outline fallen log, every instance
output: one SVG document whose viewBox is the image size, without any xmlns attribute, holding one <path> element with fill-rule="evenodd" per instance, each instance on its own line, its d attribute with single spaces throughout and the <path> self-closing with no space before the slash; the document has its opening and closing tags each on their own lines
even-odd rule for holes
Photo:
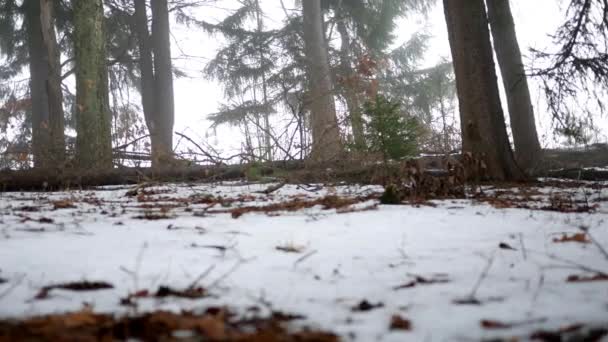
<svg viewBox="0 0 608 342">
<path fill-rule="evenodd" d="M 136 184 L 148 181 L 185 182 L 190 181 L 204 181 L 208 182 L 239 179 L 245 177 L 245 169 L 241 166 L 231 166 L 211 167 L 191 166 L 189 167 L 154 168 L 117 168 L 109 170 L 49 169 L 35 169 L 19 171 L 7 170 L 0 172 L 0 191 L 52 191 L 79 188 L 89 188 L 94 186 L 117 185 Z"/>
</svg>

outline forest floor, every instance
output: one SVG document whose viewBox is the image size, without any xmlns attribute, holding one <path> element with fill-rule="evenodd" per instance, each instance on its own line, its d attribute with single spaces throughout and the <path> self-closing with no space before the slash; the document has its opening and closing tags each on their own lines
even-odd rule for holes
<svg viewBox="0 0 608 342">
<path fill-rule="evenodd" d="M 392 206 L 378 204 L 382 187 L 347 185 L 333 186 L 224 183 L 218 184 L 147 184 L 138 187 L 120 186 L 58 192 L 0 192 L 0 340 L 126 339 L 194 341 L 204 336 L 213 340 L 267 341 L 443 341 L 599 340 L 608 333 L 608 183 L 546 180 L 539 184 L 520 186 L 486 186 L 468 198 L 422 201 Z"/>
</svg>

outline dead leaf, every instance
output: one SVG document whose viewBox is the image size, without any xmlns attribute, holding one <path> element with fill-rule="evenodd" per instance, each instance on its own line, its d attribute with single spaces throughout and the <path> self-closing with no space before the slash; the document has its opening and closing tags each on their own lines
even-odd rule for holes
<svg viewBox="0 0 608 342">
<path fill-rule="evenodd" d="M 390 330 L 398 330 L 409 331 L 412 329 L 412 325 L 410 320 L 404 318 L 399 315 L 394 315 L 391 317 Z"/>
<path fill-rule="evenodd" d="M 360 302 L 355 306 L 350 309 L 354 312 L 365 312 L 384 307 L 384 303 L 380 302 L 373 304 L 366 300 L 363 300 Z"/>
<path fill-rule="evenodd" d="M 155 297 L 159 298 L 168 297 L 170 296 L 175 297 L 191 299 L 195 299 L 202 298 L 208 296 L 206 289 L 199 287 L 191 288 L 191 287 L 181 290 L 177 290 L 167 286 L 160 286 L 156 292 Z"/>
<path fill-rule="evenodd" d="M 461 305 L 476 305 L 478 306 L 484 304 L 479 299 L 472 297 L 467 297 L 463 298 L 455 299 L 453 301 L 454 304 Z"/>
<path fill-rule="evenodd" d="M 54 210 L 63 209 L 76 208 L 76 207 L 72 201 L 68 199 L 64 199 L 62 200 L 52 201 L 51 203 L 53 206 Z"/>
<path fill-rule="evenodd" d="M 378 195 L 372 195 L 353 198 L 340 197 L 333 195 L 329 195 L 322 198 L 309 200 L 296 197 L 289 201 L 262 206 L 250 206 L 224 210 L 214 211 L 216 213 L 230 213 L 233 218 L 238 218 L 247 213 L 263 213 L 270 215 L 283 211 L 290 212 L 311 208 L 317 206 L 321 206 L 323 210 L 335 209 L 338 211 L 345 210 L 355 204 L 365 202 L 370 200 L 377 199 Z"/>
<path fill-rule="evenodd" d="M 99 316 L 95 315 L 91 310 L 85 309 L 86 310 L 74 313 L 67 314 L 62 318 L 62 322 L 65 327 L 69 329 L 72 328 L 76 328 L 91 325 L 96 325 L 98 321 Z"/>
<path fill-rule="evenodd" d="M 511 324 L 498 321 L 494 320 L 487 320 L 485 319 L 480 321 L 480 324 L 482 328 L 487 329 L 509 329 L 513 327 L 513 325 Z"/>
<path fill-rule="evenodd" d="M 398 290 L 416 287 L 416 286 L 421 285 L 428 285 L 444 283 L 448 283 L 450 281 L 444 276 L 437 276 L 433 278 L 427 278 L 420 276 L 415 276 L 415 279 L 411 281 L 401 285 L 393 287 L 393 290 Z"/>
<path fill-rule="evenodd" d="M 49 296 L 51 291 L 55 289 L 59 289 L 71 291 L 92 291 L 110 289 L 115 288 L 112 284 L 105 282 L 96 282 L 83 281 L 79 282 L 72 282 L 45 286 L 35 295 L 34 299 L 40 300 L 47 299 Z"/>
<path fill-rule="evenodd" d="M 226 326 L 222 318 L 223 317 L 206 316 L 201 319 L 197 321 L 196 327 L 198 331 L 202 333 L 203 336 L 207 337 L 212 340 L 226 340 L 227 336 L 226 331 Z"/>
<path fill-rule="evenodd" d="M 608 335 L 608 329 L 604 328 L 588 329 L 582 329 L 586 326 L 579 324 L 575 324 L 569 326 L 563 327 L 559 329 L 550 331 L 548 330 L 540 330 L 533 333 L 530 337 L 531 340 L 536 340 L 549 342 L 556 341 L 600 341 L 604 337 Z"/>
<path fill-rule="evenodd" d="M 499 245 L 500 250 L 501 249 L 510 250 L 516 251 L 517 249 L 514 248 L 508 244 L 503 242 L 502 241 Z"/>
<path fill-rule="evenodd" d="M 586 244 L 591 243 L 586 233 L 582 232 L 581 233 L 577 233 L 570 235 L 569 235 L 565 233 L 559 238 L 554 238 L 553 241 L 555 243 L 562 243 L 573 242 Z"/>
<path fill-rule="evenodd" d="M 311 342 L 339 342 L 339 336 L 328 332 L 306 329 L 295 332 L 284 324 L 292 317 L 301 317 L 296 315 L 280 314 L 264 318 L 248 315 L 239 320 L 225 308 L 210 307 L 203 314 L 197 315 L 190 312 L 175 313 L 163 311 L 152 312 L 137 316 L 129 315 L 119 318 L 114 315 L 94 314 L 90 308 L 74 313 L 36 317 L 20 321 L 0 321 L 1 340 L 22 341 L 107 341 L 118 340 L 169 341 L 176 340 L 175 331 L 191 331 L 191 340 L 236 341 L 288 341 Z"/>
<path fill-rule="evenodd" d="M 590 276 L 586 276 L 572 275 L 568 276 L 567 281 L 567 282 L 576 283 L 590 282 L 603 281 L 608 281 L 608 274 L 595 274 L 597 275 Z"/>
<path fill-rule="evenodd" d="M 284 244 L 286 245 L 276 246 L 275 248 L 276 250 L 281 251 L 287 253 L 292 253 L 299 254 L 303 252 L 306 248 L 305 246 L 300 246 L 292 244 Z"/>
</svg>

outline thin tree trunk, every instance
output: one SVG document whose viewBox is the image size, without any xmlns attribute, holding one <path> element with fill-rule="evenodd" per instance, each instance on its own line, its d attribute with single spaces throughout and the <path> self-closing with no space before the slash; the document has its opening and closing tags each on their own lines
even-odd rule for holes
<svg viewBox="0 0 608 342">
<path fill-rule="evenodd" d="M 320 0 L 302 0 L 303 12 L 304 36 L 308 69 L 309 86 L 307 102 L 311 111 L 311 121 L 313 141 L 311 155 L 312 161 L 319 162 L 332 160 L 338 158 L 342 150 L 340 135 L 337 121 L 331 76 L 323 28 L 323 20 Z"/>
<path fill-rule="evenodd" d="M 523 175 L 516 163 L 508 139 L 505 122 L 500 100 L 484 0 L 444 0 L 444 8 L 456 79 L 457 89 L 460 106 L 463 152 L 469 152 L 484 159 L 486 164 L 486 176 L 496 180 L 514 180 L 521 179 Z"/>
<path fill-rule="evenodd" d="M 364 132 L 361 107 L 358 95 L 357 76 L 351 64 L 352 52 L 350 48 L 350 40 L 347 28 L 345 23 L 343 20 L 339 20 L 336 26 L 341 38 L 341 42 L 340 59 L 343 78 L 343 84 L 344 94 L 351 124 L 355 146 L 358 150 L 365 146 Z"/>
<path fill-rule="evenodd" d="M 32 103 L 32 143 L 35 167 L 55 167 L 61 165 L 65 156 L 64 125 L 64 116 L 62 101 L 59 54 L 54 29 L 54 18 L 52 10 L 52 2 L 45 0 L 29 1 L 25 7 L 28 41 L 28 46 L 30 58 L 30 91 Z"/>
<path fill-rule="evenodd" d="M 153 63 L 151 39 L 148 26 L 148 18 L 146 6 L 146 0 L 134 0 L 135 10 L 134 14 L 135 30 L 137 35 L 139 54 L 139 66 L 141 77 L 141 92 L 143 112 L 146 123 L 150 136 L 152 147 L 152 155 L 158 155 L 160 143 L 158 140 L 159 135 L 158 130 L 158 125 L 156 121 L 158 115 L 155 106 L 155 88 L 154 65 Z M 158 158 L 153 158 L 153 167 L 157 166 Z"/>
<path fill-rule="evenodd" d="M 44 48 L 40 16 L 40 1 L 30 1 L 25 8 L 25 18 L 27 26 L 29 58 L 30 82 L 30 94 L 32 106 L 32 147 L 35 167 L 46 167 L 49 160 L 48 150 L 46 148 L 50 143 L 49 115 L 48 100 L 45 84 L 49 73 L 47 60 L 48 56 Z"/>
<path fill-rule="evenodd" d="M 511 127 L 515 149 L 516 157 L 520 166 L 528 171 L 533 171 L 541 161 L 541 148 L 538 138 L 534 116 L 534 111 L 519 45 L 517 39 L 514 21 L 510 7 L 509 0 L 487 0 L 488 15 L 496 53 L 501 72 L 507 100 L 510 117 Z"/>
<path fill-rule="evenodd" d="M 265 139 L 265 158 L 270 161 L 273 159 L 271 139 L 271 130 L 269 118 L 269 112 L 262 113 L 264 117 Z M 256 14 L 257 26 L 258 34 L 262 32 L 264 27 L 261 8 L 260 5 L 259 0 L 255 0 L 256 8 Z M 266 74 L 264 72 L 262 75 L 262 83 L 263 99 L 264 107 L 268 107 L 268 94 Z M 260 67 L 264 68 L 264 63 L 265 57 L 263 49 L 261 43 L 258 47 L 260 62 Z"/>
<path fill-rule="evenodd" d="M 156 118 L 153 131 L 156 132 L 158 144 L 153 145 L 153 164 L 160 164 L 173 161 L 173 138 L 174 116 L 174 94 L 171 53 L 169 17 L 167 0 L 155 0 L 151 2 L 152 16 L 152 44 L 154 56 L 155 100 Z"/>
<path fill-rule="evenodd" d="M 103 169 L 112 167 L 111 124 L 111 117 L 109 109 L 108 78 L 106 63 L 103 4 L 102 0 L 79 0 L 74 3 L 74 38 L 76 73 L 76 112 L 77 130 L 76 155 L 78 166 L 84 169 Z"/>
<path fill-rule="evenodd" d="M 51 157 L 50 166 L 59 166 L 65 161 L 65 122 L 63 106 L 63 95 L 61 86 L 62 80 L 61 60 L 59 47 L 57 41 L 55 31 L 54 0 L 40 0 L 41 12 L 42 35 L 45 48 L 49 57 L 48 60 L 49 70 L 48 79 L 46 83 L 46 90 L 48 99 L 49 115 L 50 139 L 50 144 L 49 148 Z"/>
</svg>

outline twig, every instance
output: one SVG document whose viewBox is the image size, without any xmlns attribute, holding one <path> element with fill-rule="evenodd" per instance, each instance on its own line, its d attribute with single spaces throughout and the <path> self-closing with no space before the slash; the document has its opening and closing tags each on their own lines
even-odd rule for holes
<svg viewBox="0 0 608 342">
<path fill-rule="evenodd" d="M 544 276 L 544 272 L 541 268 L 541 272 L 542 272 L 539 279 L 537 288 L 533 296 L 532 301 L 535 304 L 540 294 L 542 288 L 544 284 L 545 277 Z"/>
<path fill-rule="evenodd" d="M 139 289 L 139 284 L 138 277 L 142 262 L 145 249 L 147 249 L 148 245 L 146 241 L 142 246 L 136 258 L 135 270 L 134 271 L 130 270 L 123 266 L 120 266 L 120 270 L 126 273 L 130 276 L 132 277 L 134 285 L 134 291 L 138 291 Z"/>
<path fill-rule="evenodd" d="M 263 194 L 268 195 L 280 189 L 286 185 L 287 183 L 284 181 L 281 182 L 281 183 L 270 186 L 266 189 L 261 191 L 256 192 Z"/>
<path fill-rule="evenodd" d="M 25 274 L 22 274 L 14 283 L 5 290 L 4 291 L 0 293 L 0 300 L 7 296 L 16 288 L 22 283 L 26 276 Z"/>
<path fill-rule="evenodd" d="M 298 265 L 299 264 L 305 260 L 312 256 L 318 252 L 317 250 L 314 250 L 304 255 L 299 258 L 294 262 L 293 266 L 294 270 Z"/>
<path fill-rule="evenodd" d="M 184 139 L 185 139 L 191 143 L 200 150 L 202 154 L 206 156 L 211 162 L 217 165 L 221 165 L 224 163 L 218 160 L 204 149 L 197 143 L 192 139 L 184 134 L 177 132 L 175 132 L 175 134 Z"/>
<path fill-rule="evenodd" d="M 239 260 L 237 263 L 226 272 L 218 278 L 208 286 L 208 289 L 211 289 L 217 286 L 218 284 L 229 276 L 237 270 L 241 265 L 245 263 L 250 260 Z"/>
<path fill-rule="evenodd" d="M 149 134 L 136 138 L 133 140 L 125 144 L 118 146 L 113 149 L 115 151 L 123 149 L 125 149 L 129 146 L 134 144 L 142 140 L 150 137 L 150 135 Z"/>
<path fill-rule="evenodd" d="M 191 290 L 196 288 L 196 287 L 201 280 L 211 273 L 211 272 L 215 267 L 215 265 L 213 265 L 208 268 L 202 273 L 189 285 L 187 289 Z"/>
<path fill-rule="evenodd" d="M 473 299 L 476 298 L 477 291 L 478 291 L 483 282 L 487 277 L 490 269 L 494 261 L 495 254 L 493 253 L 491 257 L 487 259 L 487 263 L 480 275 L 477 281 L 473 287 L 469 296 L 469 298 Z"/>
<path fill-rule="evenodd" d="M 523 233 L 519 233 L 519 240 L 524 260 L 527 260 L 527 252 L 523 239 Z"/>
<path fill-rule="evenodd" d="M 608 277 L 608 273 L 604 271 L 592 268 L 578 263 L 558 256 L 553 254 L 542 253 L 538 253 L 538 254 L 542 254 L 546 256 L 551 259 L 562 262 L 586 272 L 595 273 L 599 275 L 606 276 Z"/>
<path fill-rule="evenodd" d="M 590 231 L 587 227 L 580 227 L 581 230 L 586 233 L 589 238 L 593 244 L 597 247 L 601 254 L 607 259 L 608 259 L 608 250 L 605 249 L 603 245 L 600 244 L 598 240 L 594 238 Z"/>
</svg>

